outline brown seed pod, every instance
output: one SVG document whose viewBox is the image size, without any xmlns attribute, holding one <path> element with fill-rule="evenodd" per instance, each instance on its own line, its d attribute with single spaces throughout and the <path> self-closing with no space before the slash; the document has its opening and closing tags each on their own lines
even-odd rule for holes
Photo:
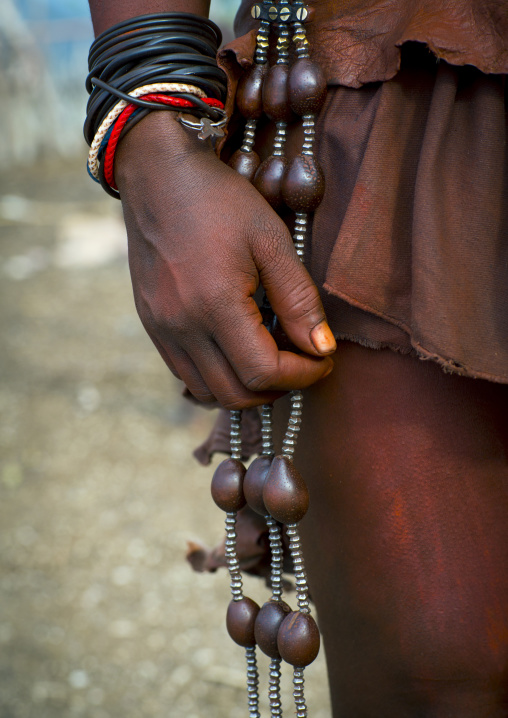
<svg viewBox="0 0 508 718">
<path fill-rule="evenodd" d="M 289 102 L 292 109 L 298 116 L 319 112 L 325 100 L 327 88 L 325 77 L 319 65 L 308 58 L 300 58 L 294 62 L 289 73 L 288 84 L 288 90 Z"/>
<path fill-rule="evenodd" d="M 240 149 L 233 154 L 228 163 L 228 165 L 245 178 L 252 182 L 255 174 L 260 164 L 260 159 L 257 153 L 253 151 L 249 152 L 244 152 Z"/>
<path fill-rule="evenodd" d="M 281 455 L 274 458 L 266 479 L 263 494 L 264 503 L 270 514 L 277 521 L 287 524 L 296 523 L 301 520 L 307 511 L 309 504 L 309 494 L 305 483 L 301 475 L 296 469 L 289 458 Z"/>
<path fill-rule="evenodd" d="M 275 122 L 289 122 L 295 117 L 289 103 L 288 88 L 289 66 L 285 64 L 276 64 L 269 69 L 263 83 L 262 96 L 263 110 L 268 117 Z"/>
<path fill-rule="evenodd" d="M 292 159 L 283 177 L 281 188 L 282 199 L 294 212 L 312 212 L 318 207 L 322 200 L 325 188 L 323 173 L 316 159 L 312 155 L 300 154 Z"/>
<path fill-rule="evenodd" d="M 308 614 L 297 611 L 289 614 L 284 620 L 279 628 L 277 643 L 280 654 L 284 661 L 296 667 L 304 667 L 313 662 L 318 654 L 320 646 L 320 636 L 318 628 L 313 618 Z"/>
<path fill-rule="evenodd" d="M 229 604 L 227 611 L 226 622 L 227 629 L 230 636 L 238 645 L 245 647 L 252 647 L 256 645 L 256 641 L 254 631 L 255 621 L 260 609 L 257 603 L 247 597 L 245 597 L 238 601 L 232 600 Z"/>
<path fill-rule="evenodd" d="M 276 601 L 270 600 L 262 606 L 257 616 L 255 623 L 255 636 L 256 642 L 260 649 L 267 655 L 272 658 L 280 658 L 280 654 L 277 645 L 277 640 L 279 629 L 282 623 L 291 610 L 288 604 L 283 601 Z"/>
<path fill-rule="evenodd" d="M 219 464 L 213 475 L 211 487 L 211 493 L 213 499 L 219 508 L 226 512 L 234 512 L 240 510 L 246 503 L 243 492 L 243 482 L 246 470 L 244 465 L 238 460 L 229 458 Z"/>
<path fill-rule="evenodd" d="M 247 470 L 244 480 L 243 489 L 245 498 L 249 506 L 257 513 L 265 517 L 267 512 L 263 499 L 263 489 L 268 472 L 271 464 L 272 458 L 267 456 L 258 456 L 251 464 Z"/>
<path fill-rule="evenodd" d="M 254 64 L 240 79 L 236 94 L 236 103 L 239 111 L 246 119 L 259 119 L 263 113 L 262 93 L 263 82 L 268 70 L 268 63 L 262 64 Z"/>
<path fill-rule="evenodd" d="M 263 161 L 256 172 L 253 182 L 254 187 L 257 189 L 273 208 L 279 207 L 282 203 L 282 197 L 281 190 L 282 180 L 288 163 L 286 158 L 273 155 Z"/>
</svg>

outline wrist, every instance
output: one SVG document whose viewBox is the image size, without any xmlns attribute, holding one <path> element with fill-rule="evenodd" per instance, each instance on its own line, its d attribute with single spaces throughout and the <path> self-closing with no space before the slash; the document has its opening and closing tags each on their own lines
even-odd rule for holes
<svg viewBox="0 0 508 718">
<path fill-rule="evenodd" d="M 199 145 L 194 138 L 176 125 L 174 113 L 154 119 L 145 117 L 147 112 L 160 111 L 161 106 L 196 114 L 202 119 L 197 123 L 190 120 L 187 129 L 198 130 L 198 140 L 220 135 L 224 121 L 225 76 L 214 60 L 221 41 L 221 30 L 211 21 L 188 12 L 167 12 L 149 13 L 131 18 L 128 12 L 129 18 L 115 24 L 99 35 L 89 50 L 89 72 L 85 84 L 90 95 L 84 127 L 85 139 L 89 145 L 88 170 L 92 178 L 100 183 L 108 194 L 120 198 L 115 177 L 116 151 L 120 143 L 118 174 L 121 178 L 124 169 L 135 165 L 137 170 L 142 170 L 139 154 L 141 149 L 151 171 L 154 162 L 163 158 L 165 168 L 169 157 L 191 156 L 195 152 L 210 153 L 209 147 Z M 136 164 L 130 159 L 136 155 Z"/>
<path fill-rule="evenodd" d="M 162 111 L 150 113 L 128 132 L 126 136 L 119 142 L 115 157 L 115 178 L 119 185 L 130 176 L 131 170 L 143 166 L 159 165 L 163 161 L 166 167 L 173 162 L 178 163 L 182 168 L 182 162 L 188 161 L 190 157 L 197 155 L 215 155 L 210 142 L 199 140 L 196 132 L 183 127 L 177 119 L 177 112 Z M 195 116 L 187 115 L 190 119 L 195 120 Z"/>
</svg>

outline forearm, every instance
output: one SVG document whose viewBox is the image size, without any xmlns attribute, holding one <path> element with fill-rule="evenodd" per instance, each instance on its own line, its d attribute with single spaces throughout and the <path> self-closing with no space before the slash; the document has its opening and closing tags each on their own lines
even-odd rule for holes
<svg viewBox="0 0 508 718">
<path fill-rule="evenodd" d="M 96 36 L 115 24 L 124 20 L 144 14 L 166 12 L 186 12 L 208 17 L 210 0 L 141 0 L 89 0 L 94 31 Z"/>
</svg>

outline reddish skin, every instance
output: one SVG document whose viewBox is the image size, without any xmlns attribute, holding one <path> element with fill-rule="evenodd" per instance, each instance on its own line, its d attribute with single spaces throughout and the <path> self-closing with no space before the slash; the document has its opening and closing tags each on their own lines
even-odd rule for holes
<svg viewBox="0 0 508 718">
<path fill-rule="evenodd" d="M 144 14 L 166 12 L 180 12 L 193 13 L 204 17 L 208 17 L 210 5 L 210 0 L 93 0 L 89 0 L 94 30 L 96 36 L 103 32 L 111 26 L 119 22 Z"/>
<path fill-rule="evenodd" d="M 508 386 L 445 374 L 435 363 L 421 361 L 386 350 L 371 350 L 343 341 L 334 358 L 336 369 L 329 378 L 304 392 L 305 415 L 295 462 L 306 478 L 310 494 L 310 509 L 300 525 L 308 573 L 326 651 L 334 713 L 342 718 L 389 716 L 396 718 L 507 718 L 508 706 Z M 279 435 L 286 427 L 287 413 L 286 400 L 274 405 Z"/>
<path fill-rule="evenodd" d="M 195 132 L 184 129 L 170 112 L 154 112 L 133 128 L 118 147 L 115 162 L 115 179 L 121 194 L 129 242 L 129 260 L 137 310 L 146 329 L 170 370 L 184 381 L 194 396 L 206 403 L 218 401 L 226 408 L 237 409 L 269 402 L 292 388 L 306 387 L 325 376 L 334 367 L 328 355 L 336 349 L 334 343 L 320 353 L 312 343 L 311 332 L 326 319 L 316 286 L 298 259 L 286 226 L 249 182 L 219 160 L 208 143 L 198 140 Z M 95 31 L 99 33 L 117 21 L 148 12 L 181 11 L 207 14 L 208 4 L 200 2 L 113 2 L 107 3 L 91 1 Z M 280 351 L 263 325 L 253 296 L 261 281 L 288 337 L 303 354 Z"/>
</svg>

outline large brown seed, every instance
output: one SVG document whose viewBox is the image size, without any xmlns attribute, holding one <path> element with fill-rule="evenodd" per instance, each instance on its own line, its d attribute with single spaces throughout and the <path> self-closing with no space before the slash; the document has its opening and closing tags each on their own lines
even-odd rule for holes
<svg viewBox="0 0 508 718">
<path fill-rule="evenodd" d="M 257 189 L 273 208 L 279 207 L 282 203 L 281 185 L 284 174 L 288 164 L 287 158 L 273 155 L 264 160 L 259 167 L 255 175 L 253 182 L 254 187 Z"/>
<path fill-rule="evenodd" d="M 323 173 L 318 163 L 312 155 L 300 154 L 293 158 L 284 175 L 281 188 L 282 196 L 285 203 L 295 212 L 312 212 L 318 207 L 323 198 L 325 186 Z"/>
<path fill-rule="evenodd" d="M 234 512 L 240 510 L 246 503 L 243 492 L 243 482 L 246 470 L 244 465 L 238 460 L 229 458 L 219 464 L 213 475 L 211 487 L 211 493 L 213 499 L 219 508 L 226 512 Z"/>
<path fill-rule="evenodd" d="M 287 524 L 296 523 L 301 520 L 306 513 L 309 505 L 309 494 L 304 480 L 289 458 L 285 456 L 278 456 L 273 459 L 265 484 L 263 492 L 264 503 L 271 516 L 279 522 Z"/>
<path fill-rule="evenodd" d="M 279 629 L 277 643 L 280 654 L 284 661 L 296 667 L 305 667 L 314 661 L 318 654 L 320 646 L 320 636 L 318 628 L 314 620 L 310 615 L 297 611 L 289 614 L 284 620 Z"/>
<path fill-rule="evenodd" d="M 325 77 L 321 69 L 318 65 L 308 58 L 300 58 L 294 63 L 291 68 L 288 80 L 288 90 L 289 102 L 292 109 L 296 114 L 301 115 L 319 112 L 325 100 L 327 88 Z"/>
<path fill-rule="evenodd" d="M 249 506 L 257 513 L 265 517 L 267 512 L 263 499 L 263 490 L 266 478 L 271 465 L 272 457 L 264 456 L 258 456 L 251 464 L 248 468 L 244 480 L 243 489 L 245 498 Z"/>
<path fill-rule="evenodd" d="M 262 97 L 263 109 L 266 115 L 275 122 L 288 122 L 295 118 L 289 103 L 288 88 L 289 66 L 285 64 L 276 64 L 269 69 L 263 83 L 262 92 Z"/>
<path fill-rule="evenodd" d="M 252 647 L 256 645 L 254 629 L 256 618 L 260 609 L 257 603 L 247 597 L 245 597 L 238 601 L 232 600 L 229 604 L 227 611 L 226 622 L 227 629 L 230 636 L 238 645 L 245 647 Z"/>
<path fill-rule="evenodd" d="M 283 601 L 276 601 L 270 600 L 262 606 L 257 616 L 255 623 L 255 636 L 256 642 L 260 649 L 267 655 L 272 658 L 280 658 L 280 655 L 277 644 L 277 640 L 279 629 L 282 623 L 291 610 L 288 604 Z"/>
<path fill-rule="evenodd" d="M 255 174 L 260 164 L 260 159 L 257 153 L 253 151 L 249 152 L 244 152 L 240 149 L 233 154 L 228 163 L 229 166 L 233 168 L 236 172 L 252 182 Z"/>
<path fill-rule="evenodd" d="M 262 64 L 254 64 L 248 71 L 244 73 L 239 82 L 236 94 L 236 104 L 241 114 L 248 119 L 259 119 L 263 113 L 262 94 L 263 81 L 268 69 L 268 63 Z"/>
</svg>

